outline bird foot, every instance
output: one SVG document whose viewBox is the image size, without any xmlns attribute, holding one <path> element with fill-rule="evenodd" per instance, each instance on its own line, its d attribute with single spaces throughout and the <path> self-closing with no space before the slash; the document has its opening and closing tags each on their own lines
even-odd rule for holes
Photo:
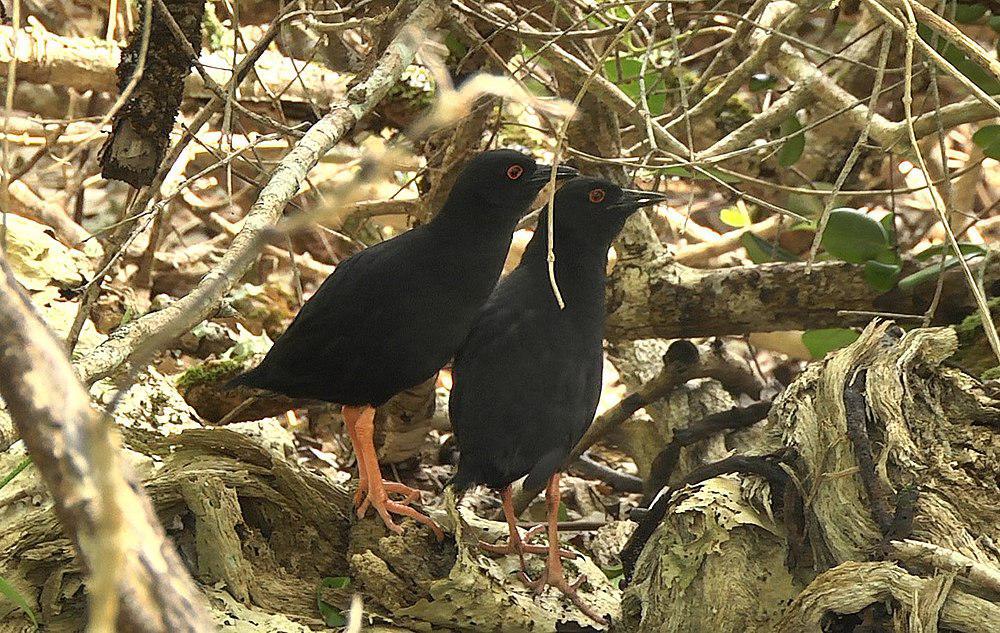
<svg viewBox="0 0 1000 633">
<path fill-rule="evenodd" d="M 403 499 L 396 502 L 402 505 L 409 505 L 420 499 L 420 490 L 410 487 L 398 482 L 386 481 L 383 480 L 382 485 L 384 489 L 387 493 L 394 493 L 403 495 Z M 357 509 L 359 518 L 363 517 L 367 509 L 370 504 L 368 492 L 368 483 L 366 478 L 362 478 L 359 483 L 354 495 L 354 504 Z"/>
<path fill-rule="evenodd" d="M 606 617 L 587 604 L 580 596 L 578 590 L 580 585 L 586 580 L 586 576 L 582 573 L 572 584 L 567 581 L 560 564 L 556 570 L 550 570 L 551 565 L 545 569 L 537 580 L 532 580 L 522 571 L 521 579 L 536 595 L 542 593 L 547 586 L 555 588 L 568 598 L 579 610 L 594 621 L 603 625 L 609 624 Z"/>
<path fill-rule="evenodd" d="M 369 506 L 375 508 L 388 529 L 397 534 L 401 534 L 405 530 L 392 519 L 392 514 L 410 517 L 430 528 L 439 542 L 444 540 L 444 532 L 432 519 L 407 505 L 419 499 L 420 491 L 396 482 L 384 481 L 380 479 L 368 481 L 361 496 L 362 500 L 357 509 L 358 518 L 363 518 Z M 389 498 L 388 492 L 392 492 L 405 495 L 403 501 L 396 501 Z M 359 500 L 359 496 L 356 492 L 355 501 Z"/>
</svg>

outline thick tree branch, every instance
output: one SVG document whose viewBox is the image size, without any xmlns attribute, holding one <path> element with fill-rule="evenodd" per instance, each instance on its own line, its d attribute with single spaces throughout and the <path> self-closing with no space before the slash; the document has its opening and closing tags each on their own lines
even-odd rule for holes
<svg viewBox="0 0 1000 633">
<path fill-rule="evenodd" d="M 865 283 L 862 266 L 833 261 L 814 264 L 810 273 L 805 262 L 778 263 L 707 270 L 690 268 L 665 257 L 644 266 L 635 266 L 620 259 L 610 278 L 606 337 L 619 340 L 660 337 L 671 339 L 846 326 L 866 323 L 872 312 L 918 313 L 928 305 L 922 289 L 912 295 L 905 295 L 896 290 L 883 294 Z M 942 306 L 947 306 L 949 315 L 961 317 L 972 304 L 962 286 L 951 287 L 946 283 L 946 291 L 952 294 Z M 985 271 L 987 288 L 996 282 L 998 272 L 991 268 Z M 849 311 L 864 312 L 859 315 L 847 315 Z M 913 271 L 908 266 L 904 274 Z"/>
<path fill-rule="evenodd" d="M 75 543 L 84 565 L 90 571 L 91 616 L 94 630 L 110 630 L 118 611 L 118 630 L 161 632 L 211 631 L 211 627 L 201 597 L 152 510 L 150 502 L 121 459 L 119 441 L 111 425 L 93 408 L 87 393 L 70 366 L 63 349 L 36 314 L 4 262 L 0 274 L 0 392 L 23 441 L 52 494 L 60 521 Z"/>
<path fill-rule="evenodd" d="M 6 73 L 8 65 L 16 59 L 18 80 L 37 84 L 68 87 L 82 91 L 116 92 L 116 71 L 120 57 L 120 48 L 112 42 L 88 38 L 62 37 L 29 25 L 16 33 L 11 26 L 0 25 L 0 73 Z M 350 76 L 332 71 L 316 64 L 302 66 L 278 53 L 266 51 L 255 65 L 255 80 L 240 88 L 239 97 L 241 101 L 271 101 L 271 95 L 278 94 L 284 101 L 307 102 L 321 94 L 327 103 L 345 92 Z M 199 61 L 216 83 L 223 86 L 228 82 L 230 73 L 226 69 L 242 60 L 243 54 L 234 55 L 230 50 L 202 54 Z M 208 98 L 214 95 L 199 74 L 193 74 L 185 81 L 185 94 L 197 98 Z"/>
</svg>

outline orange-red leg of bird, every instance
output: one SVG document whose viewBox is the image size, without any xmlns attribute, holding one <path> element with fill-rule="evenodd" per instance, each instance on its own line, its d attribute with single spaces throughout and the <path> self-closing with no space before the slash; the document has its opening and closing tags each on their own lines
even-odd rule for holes
<svg viewBox="0 0 1000 633">
<path fill-rule="evenodd" d="M 515 554 L 519 557 L 522 573 L 527 579 L 527 568 L 524 553 L 542 554 L 548 552 L 547 546 L 526 544 L 545 529 L 545 525 L 535 526 L 528 531 L 522 540 L 517 525 L 517 518 L 513 503 L 511 486 L 507 486 L 501 493 L 503 511 L 508 525 L 510 537 L 508 542 L 504 544 L 493 544 L 482 541 L 478 542 L 480 549 L 494 554 L 505 555 Z M 576 555 L 568 551 L 560 550 L 560 556 L 574 559 Z"/>
<path fill-rule="evenodd" d="M 586 578 L 583 574 L 571 583 L 566 580 L 560 554 L 557 527 L 560 498 L 559 485 L 560 474 L 556 473 L 549 480 L 546 491 L 547 513 L 549 542 L 546 567 L 541 576 L 535 581 L 525 580 L 536 593 L 540 593 L 547 586 L 554 587 L 570 599 L 572 603 L 586 615 L 597 622 L 603 624 L 607 623 L 603 616 L 583 601 L 577 590 L 579 586 Z"/>
<path fill-rule="evenodd" d="M 405 505 L 419 498 L 419 491 L 396 482 L 386 482 L 382 478 L 374 446 L 374 421 L 375 409 L 371 407 L 361 407 L 355 423 L 355 433 L 356 437 L 355 450 L 364 466 L 367 482 L 364 500 L 358 509 L 358 517 L 363 517 L 369 505 L 375 508 L 389 529 L 397 533 L 402 533 L 402 528 L 393 521 L 390 513 L 407 516 L 429 527 L 440 542 L 444 537 L 443 531 L 433 520 L 414 509 Z M 394 492 L 407 496 L 402 503 L 389 499 L 388 492 Z"/>
<path fill-rule="evenodd" d="M 342 409 L 342 414 L 357 461 L 359 482 L 354 497 L 354 504 L 355 508 L 360 508 L 366 495 L 368 484 L 366 466 L 363 453 L 358 448 L 360 444 L 358 439 L 356 425 L 358 417 L 361 415 L 361 408 L 356 407 L 344 406 Z"/>
</svg>

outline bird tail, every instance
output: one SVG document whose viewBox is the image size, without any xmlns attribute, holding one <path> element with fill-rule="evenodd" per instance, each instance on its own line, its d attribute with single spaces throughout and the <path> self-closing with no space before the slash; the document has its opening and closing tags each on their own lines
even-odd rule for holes
<svg viewBox="0 0 1000 633">
<path fill-rule="evenodd" d="M 260 366 L 258 366 L 234 377 L 225 383 L 225 387 L 230 389 L 240 386 L 255 387 L 259 387 L 259 383 L 261 378 L 260 373 Z"/>
</svg>

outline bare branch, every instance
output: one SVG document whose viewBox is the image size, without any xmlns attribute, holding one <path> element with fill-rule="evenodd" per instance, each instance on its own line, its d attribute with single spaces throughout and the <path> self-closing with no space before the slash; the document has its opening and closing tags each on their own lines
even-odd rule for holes
<svg viewBox="0 0 1000 633">
<path fill-rule="evenodd" d="M 201 597 L 155 516 L 148 498 L 123 463 L 115 427 L 100 416 L 66 358 L 64 350 L 36 314 L 4 262 L 0 264 L 0 392 L 23 441 L 52 494 L 59 517 L 91 575 L 91 614 L 112 618 L 118 610 L 120 630 L 159 632 L 211 631 L 211 626 Z"/>
<path fill-rule="evenodd" d="M 308 171 L 353 128 L 359 119 L 371 111 L 397 82 L 403 70 L 414 58 L 419 42 L 414 40 L 410 28 L 422 33 L 434 27 L 442 15 L 440 0 L 423 0 L 412 13 L 401 31 L 390 44 L 369 76 L 351 89 L 346 98 L 333 106 L 332 111 L 315 124 L 280 162 L 244 220 L 243 226 L 218 266 L 203 278 L 191 293 L 164 309 L 141 317 L 117 331 L 115 335 L 77 363 L 81 376 L 89 383 L 106 376 L 132 357 L 148 338 L 155 334 L 178 334 L 189 329 L 212 314 L 222 297 L 245 272 L 257 257 L 265 231 L 279 220 L 285 205 L 297 192 Z"/>
</svg>

